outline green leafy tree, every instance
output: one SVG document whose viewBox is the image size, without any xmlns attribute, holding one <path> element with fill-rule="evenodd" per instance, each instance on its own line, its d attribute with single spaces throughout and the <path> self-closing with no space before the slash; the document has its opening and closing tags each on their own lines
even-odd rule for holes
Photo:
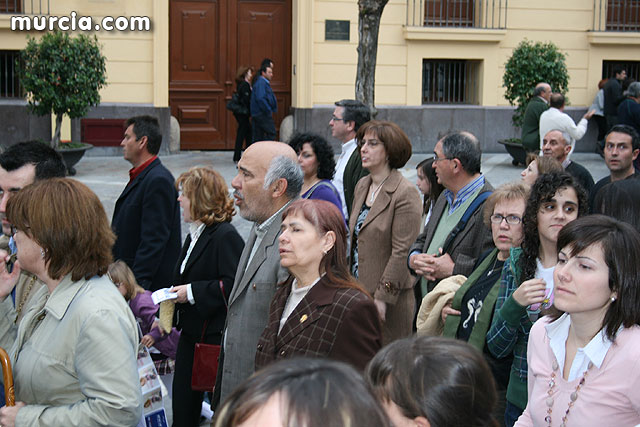
<svg viewBox="0 0 640 427">
<path fill-rule="evenodd" d="M 100 89 L 106 85 L 106 77 L 105 58 L 102 54 L 96 36 L 79 35 L 71 38 L 67 33 L 57 31 L 45 34 L 38 40 L 30 37 L 26 47 L 21 53 L 21 60 L 19 64 L 21 85 L 26 90 L 29 111 L 37 115 L 46 115 L 53 112 L 56 117 L 56 128 L 51 143 L 52 148 L 58 148 L 60 140 L 60 132 L 63 116 L 67 115 L 71 118 L 78 118 L 87 114 L 89 108 L 100 103 Z"/>
<path fill-rule="evenodd" d="M 515 126 L 521 127 L 525 109 L 533 95 L 534 89 L 537 83 L 544 82 L 549 83 L 553 92 L 566 93 L 569 77 L 565 61 L 567 56 L 560 51 L 556 45 L 550 42 L 534 42 L 524 39 L 514 50 L 512 55 L 506 63 L 503 78 L 503 85 L 506 89 L 505 97 L 511 105 L 517 107 L 512 119 Z"/>
</svg>

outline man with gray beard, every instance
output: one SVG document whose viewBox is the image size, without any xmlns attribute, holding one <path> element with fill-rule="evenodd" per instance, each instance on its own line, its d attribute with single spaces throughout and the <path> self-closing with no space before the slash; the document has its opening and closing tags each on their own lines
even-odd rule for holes
<svg viewBox="0 0 640 427">
<path fill-rule="evenodd" d="M 216 408 L 236 387 L 254 372 L 255 353 L 258 340 L 267 323 L 270 303 L 276 289 L 276 284 L 287 278 L 288 272 L 280 266 L 278 238 L 282 221 L 282 213 L 290 203 L 298 197 L 303 183 L 303 174 L 298 164 L 296 152 L 286 144 L 274 141 L 261 141 L 253 144 L 245 150 L 238 164 L 238 173 L 231 183 L 236 204 L 242 217 L 254 223 L 240 259 L 232 291 L 229 298 L 227 320 L 212 407 Z"/>
</svg>

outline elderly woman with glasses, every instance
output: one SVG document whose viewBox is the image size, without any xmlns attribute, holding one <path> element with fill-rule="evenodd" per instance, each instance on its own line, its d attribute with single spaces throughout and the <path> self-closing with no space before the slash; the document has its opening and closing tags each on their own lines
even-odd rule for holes
<svg viewBox="0 0 640 427">
<path fill-rule="evenodd" d="M 361 154 L 362 165 L 370 174 L 360 179 L 356 187 L 349 224 L 351 247 L 351 272 L 373 297 L 383 323 L 383 344 L 411 334 L 414 309 L 413 281 L 406 261 L 410 247 L 419 233 L 422 213 L 422 204 L 417 189 L 397 170 L 405 165 L 411 155 L 411 143 L 404 131 L 395 123 L 382 121 L 370 121 L 360 127 L 356 136 Z"/>
<path fill-rule="evenodd" d="M 0 408 L 0 426 L 24 425 L 53 426 L 92 425 L 135 426 L 141 419 L 142 401 L 136 361 L 138 342 L 136 321 L 125 301 L 105 273 L 112 260 L 112 248 L 115 238 L 100 200 L 89 188 L 77 181 L 64 178 L 56 178 L 37 182 L 23 189 L 8 201 L 7 217 L 16 229 L 14 236 L 17 247 L 18 259 L 12 272 L 8 274 L 4 262 L 0 264 L 0 345 L 10 350 L 15 382 L 16 406 Z M 22 268 L 34 274 L 47 286 L 38 289 L 16 331 L 13 318 L 7 316 L 6 305 L 12 302 L 7 297 Z M 8 259 L 7 253 L 2 253 L 4 260 Z"/>
<path fill-rule="evenodd" d="M 509 379 L 511 359 L 496 359 L 486 349 L 486 334 L 493 318 L 494 308 L 500 287 L 500 280 L 504 264 L 507 263 L 511 248 L 520 247 L 524 234 L 522 220 L 528 195 L 528 187 L 521 183 L 510 183 L 497 188 L 483 205 L 484 222 L 491 231 L 495 247 L 480 257 L 473 271 L 455 293 L 451 292 L 445 294 L 453 300 L 444 305 L 443 309 L 432 314 L 441 318 L 444 323 L 443 336 L 466 341 L 478 350 L 483 353 L 491 369 L 498 388 L 503 399 Z M 418 335 L 423 332 L 424 325 L 428 324 L 425 320 L 424 310 L 429 307 L 427 303 L 431 294 L 438 295 L 440 285 L 437 285 L 433 292 L 427 295 L 418 315 L 417 324 Z"/>
</svg>

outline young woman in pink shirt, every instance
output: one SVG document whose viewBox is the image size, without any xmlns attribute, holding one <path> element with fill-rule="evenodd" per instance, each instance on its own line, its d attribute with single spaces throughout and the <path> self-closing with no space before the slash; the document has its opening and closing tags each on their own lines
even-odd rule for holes
<svg viewBox="0 0 640 427">
<path fill-rule="evenodd" d="M 593 425 L 632 426 L 640 424 L 640 314 L 640 270 L 636 267 L 640 254 L 640 234 L 630 225 L 602 215 L 591 215 L 573 221 L 560 230 L 557 246 L 559 250 L 558 261 L 554 274 L 554 306 L 563 313 L 541 318 L 531 329 L 528 348 L 528 406 L 515 426 L 580 426 Z"/>
</svg>

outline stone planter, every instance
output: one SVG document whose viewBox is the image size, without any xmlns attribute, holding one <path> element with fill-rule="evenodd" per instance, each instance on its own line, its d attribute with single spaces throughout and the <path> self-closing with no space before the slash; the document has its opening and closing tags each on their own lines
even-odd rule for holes
<svg viewBox="0 0 640 427">
<path fill-rule="evenodd" d="M 93 145 L 86 143 L 80 143 L 84 146 L 76 148 L 58 148 L 56 151 L 61 154 L 67 168 L 68 175 L 73 176 L 77 173 L 74 167 L 80 160 L 84 155 L 87 150 L 93 148 Z"/>
<path fill-rule="evenodd" d="M 507 151 L 512 157 L 512 165 L 517 166 L 520 164 L 524 166 L 526 165 L 526 157 L 527 153 L 521 143 L 517 142 L 513 142 L 509 140 L 498 140 L 498 143 L 504 145 Z"/>
</svg>

